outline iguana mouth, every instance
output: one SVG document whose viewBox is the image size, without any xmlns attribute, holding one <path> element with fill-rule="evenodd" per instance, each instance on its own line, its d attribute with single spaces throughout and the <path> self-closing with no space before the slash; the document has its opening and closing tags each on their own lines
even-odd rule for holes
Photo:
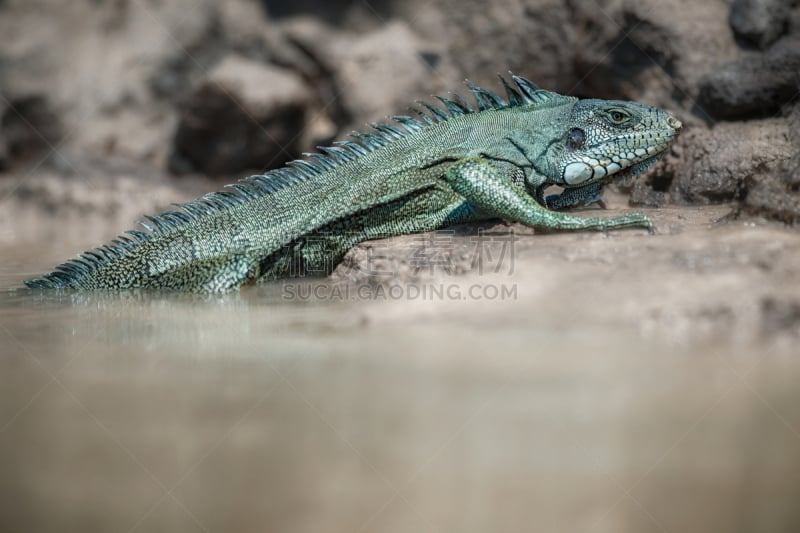
<svg viewBox="0 0 800 533">
<path fill-rule="evenodd" d="M 583 161 L 579 161 L 568 164 L 564 169 L 563 176 L 567 187 L 574 187 L 581 186 L 607 178 L 614 180 L 631 178 L 646 171 L 654 165 L 660 158 L 664 151 L 662 151 L 622 168 L 621 161 L 606 162 L 599 162 L 593 159 L 594 163 Z"/>
</svg>

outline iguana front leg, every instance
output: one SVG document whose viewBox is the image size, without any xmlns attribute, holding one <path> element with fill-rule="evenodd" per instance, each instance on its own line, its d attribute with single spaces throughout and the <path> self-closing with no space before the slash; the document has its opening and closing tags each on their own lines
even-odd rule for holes
<svg viewBox="0 0 800 533">
<path fill-rule="evenodd" d="M 652 225 L 648 218 L 641 213 L 633 212 L 611 218 L 582 218 L 544 208 L 521 187 L 503 176 L 484 159 L 476 157 L 462 159 L 453 164 L 446 173 L 445 180 L 456 193 L 462 196 L 474 207 L 499 218 L 518 222 L 535 227 L 560 230 L 597 230 L 601 231 L 629 227 L 641 227 L 652 229 Z"/>
<path fill-rule="evenodd" d="M 597 202 L 603 208 L 605 208 L 601 193 L 602 185 L 599 181 L 584 186 L 565 189 L 561 194 L 548 195 L 545 199 L 545 205 L 550 208 L 558 210 L 582 205 L 587 206 Z"/>
<path fill-rule="evenodd" d="M 557 210 L 582 205 L 587 206 L 597 202 L 603 208 L 605 208 L 601 193 L 602 185 L 599 181 L 585 186 L 570 188 L 563 190 L 561 194 L 554 194 L 545 196 L 545 191 L 554 184 L 535 173 L 526 180 L 525 185 L 528 192 L 540 205 Z"/>
</svg>

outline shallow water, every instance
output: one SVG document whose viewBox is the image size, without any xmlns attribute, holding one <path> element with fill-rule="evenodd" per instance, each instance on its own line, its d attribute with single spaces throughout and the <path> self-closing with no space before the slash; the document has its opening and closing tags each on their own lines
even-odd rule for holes
<svg viewBox="0 0 800 533">
<path fill-rule="evenodd" d="M 0 301 L 0 531 L 499 531 L 796 531 L 800 525 L 800 443 L 799 360 L 782 350 L 717 344 L 670 345 L 643 338 L 634 328 L 558 325 L 537 314 L 519 316 L 515 301 L 287 299 L 286 285 L 279 284 L 216 296 L 140 293 L 44 293 L 12 288 L 42 267 L 41 255 L 63 256 L 62 251 L 4 248 Z"/>
</svg>

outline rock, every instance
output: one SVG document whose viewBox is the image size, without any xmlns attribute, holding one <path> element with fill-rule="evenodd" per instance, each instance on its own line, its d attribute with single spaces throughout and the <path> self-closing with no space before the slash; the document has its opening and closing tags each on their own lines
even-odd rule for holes
<svg viewBox="0 0 800 533">
<path fill-rule="evenodd" d="M 388 25 L 383 29 L 374 32 L 354 43 L 338 47 L 335 52 L 339 66 L 335 75 L 338 88 L 342 91 L 341 97 L 347 110 L 357 119 L 369 120 L 391 113 L 402 113 L 412 102 L 414 95 L 424 96 L 423 87 L 430 87 L 431 70 L 421 53 L 429 48 L 404 24 L 396 22 Z M 380 58 L 391 57 L 388 63 Z"/>
<path fill-rule="evenodd" d="M 24 161 L 34 158 L 40 157 L 53 146 L 57 144 L 62 134 L 59 120 L 53 111 L 47 98 L 43 96 L 30 95 L 25 97 L 13 98 L 0 107 L 0 168 L 10 167 L 17 162 Z"/>
<path fill-rule="evenodd" d="M 626 3 L 597 19 L 597 8 L 589 2 L 579 2 L 581 7 L 577 14 L 581 23 L 587 25 L 587 31 L 580 35 L 575 58 L 575 71 L 580 77 L 574 89 L 579 96 L 616 99 L 633 99 L 634 95 L 657 105 L 665 106 L 671 102 L 673 79 L 669 76 L 677 76 L 676 63 L 686 56 L 681 48 L 687 42 L 677 34 L 678 25 L 666 23 L 660 14 L 636 4 Z"/>
<path fill-rule="evenodd" d="M 746 43 L 761 49 L 765 49 L 779 38 L 786 31 L 792 0 L 734 0 L 730 11 L 729 22 L 737 37 Z"/>
<path fill-rule="evenodd" d="M 391 16 L 386 6 L 392 2 L 381 0 L 373 0 L 366 2 L 355 0 L 261 0 L 271 16 L 277 19 L 284 19 L 314 13 L 315 17 L 330 24 L 349 29 L 362 30 L 370 26 L 377 26 L 385 22 Z"/>
<path fill-rule="evenodd" d="M 718 119 L 741 119 L 773 116 L 794 97 L 800 88 L 800 37 L 788 37 L 778 42 L 765 54 L 749 53 L 737 61 L 728 64 L 710 74 L 701 84 L 697 104 L 707 113 Z"/>
<path fill-rule="evenodd" d="M 738 50 L 727 21 L 729 3 L 724 0 L 700 2 L 663 2 L 572 0 L 566 4 L 560 0 L 521 1 L 511 0 L 488 3 L 478 0 L 444 0 L 434 3 L 421 0 L 396 3 L 395 9 L 406 18 L 413 20 L 412 31 L 431 41 L 444 44 L 448 53 L 443 58 L 457 66 L 458 77 L 468 76 L 478 84 L 495 84 L 495 74 L 510 69 L 531 79 L 545 88 L 585 97 L 635 99 L 674 110 L 689 109 L 697 91 L 698 81 L 709 71 L 736 58 Z M 691 114 L 681 118 L 686 124 L 691 124 Z"/>
<path fill-rule="evenodd" d="M 415 34 L 403 22 L 390 22 L 384 27 L 359 37 L 335 34 L 315 21 L 304 19 L 288 25 L 287 30 L 292 39 L 301 44 L 332 76 L 334 94 L 322 96 L 327 105 L 340 107 L 339 117 L 352 128 L 361 129 L 366 121 L 381 120 L 389 114 L 404 114 L 415 99 L 430 94 L 458 88 L 455 81 L 451 84 L 446 80 L 458 78 L 445 61 L 440 61 L 443 52 L 436 46 Z"/>
<path fill-rule="evenodd" d="M 4 132 L 3 123 L 7 109 L 6 104 L 4 100 L 0 100 L 0 172 L 7 168 L 9 160 L 9 155 L 8 144 Z"/>
<path fill-rule="evenodd" d="M 742 201 L 741 212 L 752 215 L 757 215 L 795 225 L 800 224 L 800 164 L 800 157 L 796 156 L 794 158 L 783 162 L 776 170 L 776 172 L 757 176 L 750 176 L 746 183 L 746 195 Z"/>
<path fill-rule="evenodd" d="M 222 28 L 229 40 L 235 40 L 255 38 L 269 30 L 269 21 L 263 5 L 259 0 L 228 0 L 219 4 Z"/>
<path fill-rule="evenodd" d="M 661 207 L 667 203 L 667 193 L 652 186 L 652 182 L 643 180 L 636 180 L 633 185 L 630 195 L 629 201 L 629 205 L 634 206 Z"/>
<path fill-rule="evenodd" d="M 667 170 L 673 173 L 669 190 L 672 201 L 678 203 L 707 204 L 737 200 L 749 196 L 748 191 L 759 184 L 780 174 L 787 159 L 791 159 L 796 152 L 789 139 L 789 122 L 784 119 L 773 119 L 745 122 L 722 122 L 709 130 L 698 128 L 685 132 L 674 152 L 665 158 Z"/>
<path fill-rule="evenodd" d="M 215 9 L 202 38 L 174 51 L 161 65 L 150 81 L 151 88 L 157 95 L 177 101 L 192 91 L 225 56 L 235 54 L 259 62 L 273 64 L 297 71 L 307 77 L 312 70 L 308 57 L 287 40 L 281 26 L 268 18 L 263 6 L 259 0 L 227 0 L 216 4 Z"/>
<path fill-rule="evenodd" d="M 246 170 L 262 171 L 279 165 L 298 156 L 300 137 L 305 124 L 305 111 L 309 101 L 309 94 L 301 78 L 287 70 L 235 56 L 228 56 L 211 72 L 208 78 L 186 102 L 174 139 L 173 155 L 170 160 L 170 170 L 176 173 L 195 171 L 213 175 L 228 175 Z"/>
<path fill-rule="evenodd" d="M 95 157 L 65 147 L 59 149 L 60 157 L 48 158 L 43 164 L 26 168 L 24 174 L 0 174 L 0 197 L 8 200 L 0 211 L 0 245 L 16 241 L 30 245 L 44 238 L 46 242 L 100 242 L 135 226 L 134 222 L 144 214 L 157 213 L 169 208 L 172 203 L 187 201 L 213 189 L 214 185 L 210 180 L 188 180 L 172 179 L 159 167 L 138 161 L 111 156 Z"/>
<path fill-rule="evenodd" d="M 761 317 L 761 327 L 765 336 L 774 336 L 781 333 L 793 333 L 796 337 L 800 336 L 800 301 L 790 299 L 785 296 L 780 297 L 766 296 L 762 298 L 760 307 Z"/>
<path fill-rule="evenodd" d="M 682 121 L 689 126 L 702 123 L 703 113 L 691 108 L 705 74 L 735 59 L 739 51 L 727 22 L 729 5 L 726 1 L 682 2 L 678 10 L 673 2 L 641 2 L 630 0 L 598 3 L 594 0 L 573 0 L 569 10 L 564 10 L 563 2 L 542 1 L 528 4 L 521 13 L 516 13 L 517 3 L 509 7 L 519 20 L 509 25 L 486 21 L 480 10 L 487 11 L 487 17 L 504 10 L 501 6 L 488 11 L 477 3 L 473 15 L 475 22 L 464 21 L 471 33 L 453 39 L 453 54 L 481 71 L 496 72 L 498 61 L 524 73 L 545 87 L 584 97 L 637 100 L 680 112 Z M 487 28 L 483 34 L 472 28 L 480 19 Z M 473 2 L 467 2 L 464 8 L 452 7 L 458 12 L 469 10 Z M 492 56 L 485 61 L 477 61 L 483 53 Z M 489 28 L 495 28 L 495 33 L 488 34 Z"/>
<path fill-rule="evenodd" d="M 288 39 L 283 27 L 267 17 L 262 4 L 259 0 L 231 0 L 219 4 L 221 30 L 224 41 L 219 48 L 224 50 L 226 46 L 229 51 L 253 60 L 269 63 L 295 71 L 308 79 L 320 74 L 317 66 L 312 59 Z"/>
<path fill-rule="evenodd" d="M 67 3 L 57 0 L 33 0 L 0 3 L 0 32 L 4 43 L 0 50 L 0 90 L 19 98 L 44 97 L 68 134 L 66 144 L 100 155 L 113 152 L 138 159 L 148 158 L 166 146 L 164 130 L 156 118 L 171 112 L 153 93 L 150 80 L 169 58 L 190 53 L 196 57 L 198 43 L 206 42 L 215 23 L 217 9 L 213 0 L 176 0 L 168 2 L 155 2 L 76 0 Z M 128 119 L 133 116 L 143 117 L 137 121 Z"/>
<path fill-rule="evenodd" d="M 800 35 L 800 3 L 797 3 L 793 9 L 790 13 L 789 21 L 788 25 L 789 27 L 787 33 L 790 35 Z"/>
<path fill-rule="evenodd" d="M 746 194 L 741 203 L 741 212 L 758 215 L 796 225 L 800 223 L 800 105 L 795 105 L 792 111 L 787 118 L 788 139 L 791 144 L 790 149 L 793 156 L 785 158 L 778 167 L 776 172 L 767 172 L 757 176 L 751 176 L 746 182 L 745 190 Z"/>
<path fill-rule="evenodd" d="M 4 138 L 1 129 L 0 131 L 0 171 L 3 171 L 7 169 L 9 161 L 7 144 Z"/>
</svg>

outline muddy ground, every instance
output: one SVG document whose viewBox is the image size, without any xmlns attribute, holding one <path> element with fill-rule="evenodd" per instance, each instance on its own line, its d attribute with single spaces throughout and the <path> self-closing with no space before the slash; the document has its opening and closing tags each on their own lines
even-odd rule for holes
<svg viewBox="0 0 800 533">
<path fill-rule="evenodd" d="M 514 282 L 539 287 L 551 269 L 564 276 L 546 297 L 564 304 L 563 315 L 594 308 L 582 320 L 598 320 L 621 313 L 658 329 L 674 328 L 728 335 L 745 331 L 753 338 L 776 329 L 797 329 L 800 299 L 793 291 L 771 290 L 796 284 L 796 224 L 800 218 L 800 6 L 789 0 L 639 2 L 591 0 L 436 1 L 317 2 L 173 0 L 169 2 L 10 0 L 0 3 L 0 33 L 6 36 L 0 55 L 0 227 L 0 244 L 8 250 L 26 249 L 25 269 L 46 270 L 56 258 L 45 250 L 68 248 L 74 252 L 112 238 L 144 213 L 155 212 L 244 176 L 278 166 L 373 120 L 404 112 L 413 99 L 460 89 L 464 77 L 497 90 L 496 73 L 512 69 L 549 89 L 579 96 L 638 100 L 670 109 L 687 125 L 684 134 L 658 167 L 629 186 L 613 188 L 617 210 L 629 205 L 652 210 L 660 235 L 650 238 L 631 231 L 613 235 L 527 236 L 531 231 L 519 227 Z M 367 244 L 353 251 L 334 276 L 369 277 L 362 262 Z M 453 236 L 455 246 L 472 246 L 476 228 L 459 228 Z M 591 306 L 581 305 L 582 284 L 604 286 Z M 669 300 L 648 298 L 647 286 L 671 287 Z M 404 238 L 389 241 L 386 254 L 402 258 Z M 470 265 L 459 265 L 456 275 L 475 275 Z"/>
</svg>

